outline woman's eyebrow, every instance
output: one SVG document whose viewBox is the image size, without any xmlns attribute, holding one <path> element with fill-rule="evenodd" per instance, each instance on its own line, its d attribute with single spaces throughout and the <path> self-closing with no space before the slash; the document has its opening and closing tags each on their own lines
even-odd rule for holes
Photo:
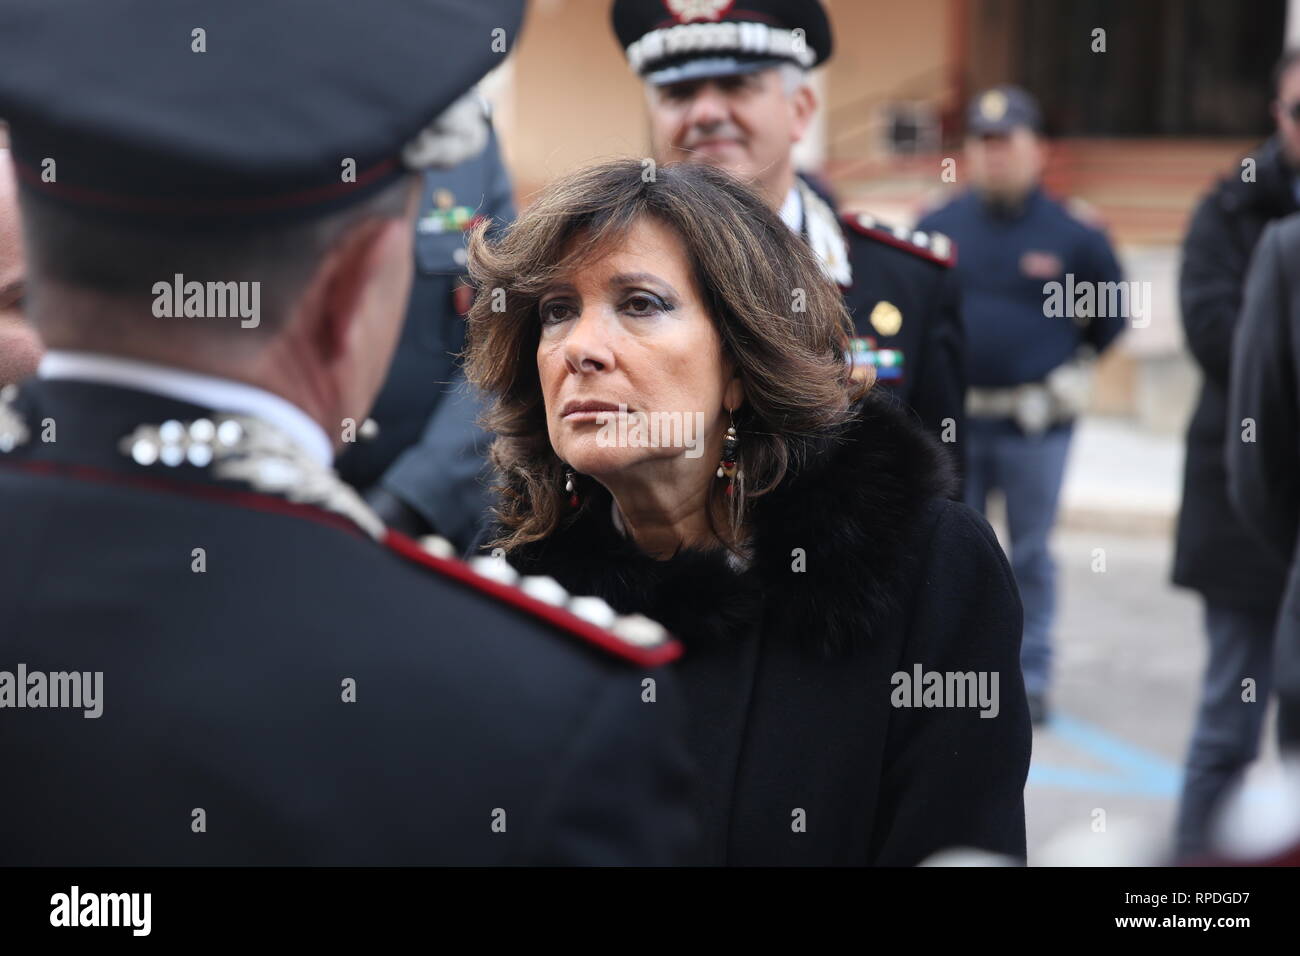
<svg viewBox="0 0 1300 956">
<path fill-rule="evenodd" d="M 556 282 L 542 290 L 538 297 L 539 300 L 548 296 L 562 293 L 571 294 L 575 292 L 575 288 L 571 283 L 565 282 Z"/>
<path fill-rule="evenodd" d="M 608 280 L 607 285 L 612 288 L 616 287 L 620 288 L 632 285 L 647 284 L 655 284 L 669 291 L 675 291 L 672 285 L 665 280 L 653 274 L 646 272 L 634 272 L 632 273 L 620 273 L 613 276 Z"/>
</svg>

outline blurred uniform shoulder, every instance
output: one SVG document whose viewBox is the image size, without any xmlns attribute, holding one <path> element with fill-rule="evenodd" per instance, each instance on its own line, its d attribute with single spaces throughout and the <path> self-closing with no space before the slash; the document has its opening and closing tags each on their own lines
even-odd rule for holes
<svg viewBox="0 0 1300 956">
<path fill-rule="evenodd" d="M 1099 209 L 1094 205 L 1078 197 L 1068 197 L 1061 204 L 1066 213 L 1074 220 L 1097 231 L 1105 231 L 1106 223 Z"/>
<path fill-rule="evenodd" d="M 917 259 L 945 268 L 955 266 L 957 253 L 956 244 L 947 236 L 939 232 L 910 229 L 886 224 L 865 213 L 848 212 L 841 215 L 841 222 L 850 229 L 851 234 L 861 236 L 876 243 L 902 251 Z"/>
<path fill-rule="evenodd" d="M 1055 201 L 1061 211 L 1064 222 L 1096 240 L 1098 239 L 1108 242 L 1108 225 L 1099 208 L 1082 199 L 1070 197 Z"/>
</svg>

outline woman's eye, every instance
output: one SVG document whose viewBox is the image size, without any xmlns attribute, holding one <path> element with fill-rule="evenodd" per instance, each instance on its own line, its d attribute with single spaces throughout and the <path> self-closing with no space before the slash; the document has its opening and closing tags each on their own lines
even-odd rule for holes
<svg viewBox="0 0 1300 956">
<path fill-rule="evenodd" d="M 571 309 L 567 304 L 559 302 L 552 302 L 543 306 L 541 310 L 543 324 L 552 324 L 558 322 L 563 321 L 571 316 Z"/>
<path fill-rule="evenodd" d="M 627 299 L 624 306 L 626 310 L 634 314 L 646 315 L 665 310 L 665 304 L 657 297 L 646 294 L 636 294 Z"/>
</svg>

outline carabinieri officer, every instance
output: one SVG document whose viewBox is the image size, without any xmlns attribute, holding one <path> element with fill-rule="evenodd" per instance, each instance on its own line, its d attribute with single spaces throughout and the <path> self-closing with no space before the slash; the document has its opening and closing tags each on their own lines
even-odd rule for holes
<svg viewBox="0 0 1300 956">
<path fill-rule="evenodd" d="M 831 57 L 833 38 L 827 14 L 819 0 L 702 0 L 696 3 L 664 3 L 659 0 L 614 0 L 612 26 L 633 70 L 647 85 L 653 153 L 658 162 L 687 161 L 714 163 L 752 184 L 818 254 L 827 273 L 840 285 L 858 332 L 848 349 L 856 367 L 887 385 L 954 454 L 961 435 L 965 387 L 964 348 L 958 288 L 950 272 L 957 251 L 943 235 L 890 227 L 865 214 L 839 214 L 796 172 L 792 148 L 805 135 L 819 103 L 806 75 Z"/>
<path fill-rule="evenodd" d="M 0 865 L 674 863 L 694 839 L 677 691 L 662 665 L 678 655 L 677 643 L 654 623 L 569 594 L 549 578 L 522 578 L 498 558 L 462 565 L 442 538 L 421 545 L 390 531 L 330 467 L 346 423 L 365 420 L 398 337 L 411 279 L 418 170 L 461 161 L 475 112 L 452 104 L 501 58 L 501 34 L 514 40 L 522 3 L 387 0 L 213 4 L 199 0 L 7 0 L 0 8 L 0 114 L 9 122 L 29 256 L 30 318 L 50 348 L 36 378 L 0 402 L 0 664 L 34 673 L 103 673 L 99 715 L 37 707 L 3 711 Z M 184 276 L 185 315 L 157 317 L 151 289 Z M 255 323 L 209 307 L 236 289 Z"/>
</svg>

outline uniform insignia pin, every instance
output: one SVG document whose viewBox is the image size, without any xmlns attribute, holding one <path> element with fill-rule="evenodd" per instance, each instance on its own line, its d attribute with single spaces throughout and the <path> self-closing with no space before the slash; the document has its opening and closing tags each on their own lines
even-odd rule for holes
<svg viewBox="0 0 1300 956">
<path fill-rule="evenodd" d="M 0 389 L 0 453 L 7 453 L 26 443 L 31 435 L 27 425 L 12 406 L 12 402 L 17 397 L 18 389 L 13 384 Z"/>
<path fill-rule="evenodd" d="M 883 336 L 895 336 L 900 331 L 903 319 L 901 312 L 894 304 L 888 301 L 882 300 L 876 304 L 871 313 L 869 319 L 872 326 Z"/>
</svg>

